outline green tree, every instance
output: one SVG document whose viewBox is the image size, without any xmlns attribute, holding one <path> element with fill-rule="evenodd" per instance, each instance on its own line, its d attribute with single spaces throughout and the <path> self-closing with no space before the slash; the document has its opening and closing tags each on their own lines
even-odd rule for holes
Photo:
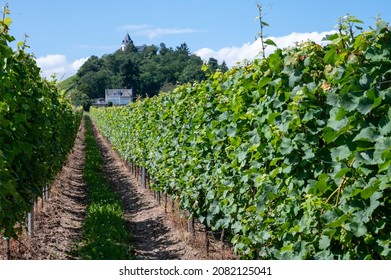
<svg viewBox="0 0 391 280">
<path fill-rule="evenodd" d="M 77 107 L 82 106 L 84 111 L 89 111 L 89 109 L 92 103 L 92 101 L 89 97 L 88 95 L 83 92 L 81 92 L 78 90 L 74 90 L 70 92 L 70 97 L 72 101 L 73 105 Z"/>
<path fill-rule="evenodd" d="M 158 51 L 159 51 L 158 47 L 154 45 L 150 45 L 152 46 L 148 46 L 143 50 L 142 55 L 144 59 L 150 59 L 156 57 L 158 55 Z"/>
<path fill-rule="evenodd" d="M 140 92 L 141 92 L 143 96 L 148 96 L 150 97 L 155 95 L 158 94 L 161 87 L 164 82 L 164 76 L 160 70 L 160 66 L 157 60 L 155 59 L 151 59 L 144 63 L 140 66 Z"/>
<path fill-rule="evenodd" d="M 160 46 L 159 54 L 163 56 L 171 51 L 169 48 L 168 49 L 164 43 L 161 43 Z"/>
<path fill-rule="evenodd" d="M 137 93 L 140 83 L 140 70 L 138 64 L 131 59 L 129 57 L 120 67 L 120 73 L 122 85 L 122 87 L 127 88 L 131 88 Z"/>
<path fill-rule="evenodd" d="M 200 81 L 204 79 L 205 78 L 205 74 L 202 70 L 202 68 L 203 62 L 201 58 L 193 54 L 188 59 L 188 61 L 181 74 L 178 80 L 180 84 L 196 81 Z"/>
<path fill-rule="evenodd" d="M 186 43 L 182 43 L 181 45 L 177 47 L 176 51 L 180 54 L 187 56 L 191 55 L 190 54 L 190 51 Z"/>
<path fill-rule="evenodd" d="M 102 62 L 98 57 L 93 55 L 80 67 L 77 73 L 77 77 L 81 77 L 85 75 L 90 72 L 98 72 L 102 67 Z"/>
<path fill-rule="evenodd" d="M 112 73 L 105 69 L 103 69 L 96 72 L 88 72 L 84 75 L 78 80 L 78 85 L 77 89 L 87 95 L 90 99 L 98 98 L 104 96 L 105 89 L 110 87 L 111 83 L 111 79 Z"/>
<path fill-rule="evenodd" d="M 213 72 L 218 71 L 216 70 L 220 67 L 219 66 L 217 59 L 216 59 L 212 57 L 210 58 L 209 59 L 207 64 L 211 72 Z"/>
<path fill-rule="evenodd" d="M 228 66 L 227 66 L 225 61 L 223 61 L 221 65 L 219 67 L 220 71 L 224 73 L 228 71 L 229 70 Z"/>
</svg>

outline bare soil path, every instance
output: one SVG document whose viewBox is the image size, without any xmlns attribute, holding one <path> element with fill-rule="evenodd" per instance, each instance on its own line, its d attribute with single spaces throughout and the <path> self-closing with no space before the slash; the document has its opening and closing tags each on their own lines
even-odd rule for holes
<svg viewBox="0 0 391 280">
<path fill-rule="evenodd" d="M 175 228 L 173 222 L 158 203 L 148 191 L 139 187 L 137 180 L 131 175 L 126 165 L 113 150 L 107 140 L 94 128 L 94 133 L 104 158 L 105 168 L 107 178 L 115 190 L 120 196 L 125 208 L 125 217 L 128 227 L 131 231 L 133 236 L 132 241 L 135 255 L 143 259 L 153 259 L 157 260 L 168 259 L 194 259 L 207 258 L 201 248 L 195 248 L 186 242 L 184 234 L 181 230 Z"/>
<path fill-rule="evenodd" d="M 177 211 L 174 217 L 171 213 L 166 213 L 164 207 L 159 204 L 148 190 L 141 188 L 140 184 L 130 172 L 128 166 L 112 148 L 108 142 L 93 125 L 94 134 L 98 145 L 103 155 L 105 173 L 108 181 L 121 198 L 124 206 L 126 223 L 132 235 L 133 253 L 137 258 L 161 260 L 170 259 L 230 259 L 235 257 L 230 250 L 221 250 L 222 244 L 213 239 L 209 245 L 210 251 L 207 255 L 204 249 L 205 232 L 201 232 L 198 237 L 192 237 L 185 229 Z M 83 222 L 85 214 L 87 195 L 87 187 L 83 178 L 83 173 L 85 162 L 85 128 L 83 119 L 73 148 L 62 170 L 51 187 L 50 200 L 39 200 L 35 209 L 35 228 L 33 237 L 23 233 L 19 240 L 11 242 L 11 249 L 12 259 L 77 259 L 74 250 L 81 239 Z M 5 259 L 5 242 L 0 242 L 0 259 Z"/>
<path fill-rule="evenodd" d="M 76 244 L 81 237 L 81 228 L 86 206 L 86 186 L 83 179 L 83 170 L 85 162 L 85 135 L 84 120 L 83 120 L 78 132 L 74 146 L 62 170 L 58 175 L 51 187 L 50 198 L 43 201 L 39 198 L 35 208 L 34 236 L 29 236 L 24 232 L 18 241 L 11 241 L 11 259 L 73 259 L 72 252 Z M 3 254 L 4 250 L 0 250 L 0 258 L 3 258 Z"/>
</svg>

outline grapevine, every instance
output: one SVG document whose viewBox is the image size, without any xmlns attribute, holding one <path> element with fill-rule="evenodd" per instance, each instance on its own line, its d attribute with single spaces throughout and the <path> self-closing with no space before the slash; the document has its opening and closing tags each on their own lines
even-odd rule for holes
<svg viewBox="0 0 391 280">
<path fill-rule="evenodd" d="M 0 234 L 8 238 L 16 238 L 23 228 L 26 215 L 32 208 L 32 201 L 41 195 L 45 184 L 51 181 L 62 166 L 67 153 L 72 146 L 81 117 L 81 113 L 76 113 L 68 101 L 59 91 L 54 83 L 41 78 L 39 69 L 33 56 L 25 52 L 26 46 L 23 42 L 18 44 L 18 48 L 14 51 L 8 44 L 16 39 L 9 34 L 9 29 L 11 22 L 8 7 L 5 6 L 0 24 L 0 147 Z"/>
<path fill-rule="evenodd" d="M 278 49 L 268 57 L 232 69 L 225 73 L 217 72 L 203 82 L 181 86 L 172 92 L 138 101 L 126 107 L 104 108 L 92 108 L 91 116 L 102 132 L 124 158 L 146 168 L 157 182 L 155 189 L 166 193 L 178 200 L 182 208 L 214 230 L 223 230 L 231 236 L 231 241 L 237 253 L 244 259 L 391 259 L 391 224 L 389 220 L 391 195 L 391 71 L 391 39 L 389 24 L 378 18 L 375 28 L 354 35 L 353 26 L 362 22 L 350 16 L 342 19 L 338 33 L 328 36 L 329 45 L 321 46 L 312 42 L 304 42 L 288 49 Z"/>
</svg>

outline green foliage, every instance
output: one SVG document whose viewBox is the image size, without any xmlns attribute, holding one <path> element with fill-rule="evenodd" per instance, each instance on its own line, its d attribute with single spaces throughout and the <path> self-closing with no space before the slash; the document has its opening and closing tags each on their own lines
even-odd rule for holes
<svg viewBox="0 0 391 280">
<path fill-rule="evenodd" d="M 74 77 L 72 77 L 74 86 L 81 93 L 87 95 L 90 99 L 104 97 L 105 89 L 110 88 L 132 88 L 137 95 L 143 97 L 157 95 L 161 90 L 165 91 L 169 88 L 173 88 L 178 84 L 191 83 L 195 81 L 200 81 L 205 78 L 205 74 L 201 69 L 204 62 L 197 55 L 191 54 L 187 45 L 183 43 L 175 49 L 168 48 L 163 44 L 159 47 L 153 45 L 145 47 L 142 51 L 138 51 L 134 44 L 128 45 L 125 51 L 119 50 L 112 54 L 103 55 L 100 59 L 96 56 L 92 56 L 83 64 Z M 214 58 L 214 63 L 212 68 L 213 72 L 219 68 L 223 72 L 229 70 L 224 62 L 220 66 Z M 75 105 L 78 99 L 73 99 Z"/>
<path fill-rule="evenodd" d="M 83 237 L 82 246 L 79 247 L 78 253 L 82 259 L 101 259 L 105 260 L 130 259 L 130 246 L 129 241 L 130 237 L 125 224 L 123 207 L 117 194 L 112 190 L 105 177 L 103 170 L 103 160 L 102 155 L 96 143 L 92 129 L 90 119 L 86 117 L 86 163 L 84 170 L 84 178 L 88 187 L 88 204 L 85 221 L 83 225 Z"/>
<path fill-rule="evenodd" d="M 6 237 L 15 237 L 23 225 L 26 215 L 31 209 L 33 199 L 41 195 L 45 183 L 50 182 L 62 166 L 68 152 L 72 146 L 81 117 L 81 113 L 76 113 L 66 98 L 59 91 L 54 84 L 40 77 L 40 70 L 37 66 L 34 57 L 26 53 L 24 43 L 18 43 L 18 49 L 14 51 L 7 45 L 15 39 L 8 33 L 9 25 L 11 21 L 8 17 L 9 10 L 5 7 L 3 20 L 0 21 L 0 138 L 0 234 Z"/>
<path fill-rule="evenodd" d="M 69 98 L 74 106 L 77 107 L 82 107 L 84 111 L 88 112 L 93 100 L 83 91 L 83 92 L 78 89 L 76 83 L 77 79 L 76 75 L 73 76 L 59 83 L 60 90 L 64 91 L 65 96 Z"/>
<path fill-rule="evenodd" d="M 265 59 L 255 61 L 224 73 L 217 72 L 204 82 L 179 87 L 172 93 L 140 101 L 123 108 L 94 109 L 91 113 L 99 127 L 125 159 L 146 167 L 158 182 L 154 187 L 178 199 L 181 207 L 215 230 L 230 232 L 236 252 L 244 259 L 391 259 L 390 243 L 391 237 L 390 209 L 391 193 L 391 71 L 391 45 L 390 26 L 379 19 L 375 28 L 355 35 L 354 26 L 359 23 L 354 17 L 345 17 L 342 22 L 339 32 L 328 37 L 331 42 L 325 48 L 309 41 L 287 49 L 279 49 Z"/>
<path fill-rule="evenodd" d="M 88 112 L 91 105 L 92 105 L 92 101 L 87 95 L 83 93 L 78 90 L 71 90 L 68 92 L 74 106 L 78 107 L 82 107 L 84 111 Z"/>
</svg>

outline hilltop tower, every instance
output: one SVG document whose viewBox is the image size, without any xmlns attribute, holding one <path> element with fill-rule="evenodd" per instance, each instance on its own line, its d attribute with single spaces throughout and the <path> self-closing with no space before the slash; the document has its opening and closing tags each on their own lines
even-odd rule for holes
<svg viewBox="0 0 391 280">
<path fill-rule="evenodd" d="M 133 42 L 128 33 L 126 33 L 125 37 L 122 41 L 121 48 L 120 48 L 123 52 L 125 51 L 127 46 L 130 44 L 134 47 L 137 52 L 142 53 L 148 46 L 144 44 L 141 46 L 135 46 Z"/>
<path fill-rule="evenodd" d="M 125 37 L 122 42 L 121 47 L 121 51 L 125 51 L 127 45 L 131 43 L 133 44 L 133 42 L 130 37 L 128 33 L 126 33 Z"/>
</svg>

